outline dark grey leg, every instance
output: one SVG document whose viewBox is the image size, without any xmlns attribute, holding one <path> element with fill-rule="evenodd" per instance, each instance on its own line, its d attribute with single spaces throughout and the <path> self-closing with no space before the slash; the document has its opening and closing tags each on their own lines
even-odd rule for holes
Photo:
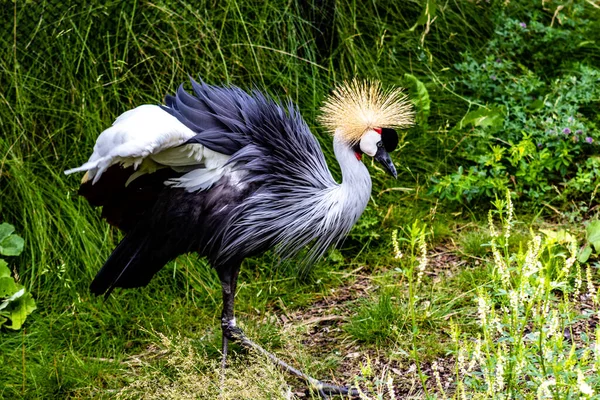
<svg viewBox="0 0 600 400">
<path fill-rule="evenodd" d="M 228 341 L 237 342 L 247 349 L 252 349 L 267 357 L 275 364 L 289 373 L 307 382 L 313 389 L 317 391 L 322 398 L 328 398 L 328 395 L 333 395 L 337 394 L 341 395 L 360 396 L 356 389 L 324 383 L 305 374 L 301 371 L 291 366 L 249 339 L 237 325 L 234 316 L 234 301 L 235 291 L 239 269 L 239 265 L 237 268 L 224 271 L 220 275 L 223 291 L 223 309 L 221 321 L 222 333 L 222 360 L 221 365 L 223 369 L 226 367 L 226 362 L 228 346 Z"/>
<path fill-rule="evenodd" d="M 222 334 L 222 357 L 221 366 L 224 370 L 226 363 L 228 348 L 228 343 L 232 336 L 228 332 L 235 328 L 234 307 L 234 300 L 238 274 L 239 274 L 239 265 L 236 266 L 232 268 L 223 270 L 220 275 L 222 287 L 223 303 L 223 308 L 221 320 Z"/>
</svg>

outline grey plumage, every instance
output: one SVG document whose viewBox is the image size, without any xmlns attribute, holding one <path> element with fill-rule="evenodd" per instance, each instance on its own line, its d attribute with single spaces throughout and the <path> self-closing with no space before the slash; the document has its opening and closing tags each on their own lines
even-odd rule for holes
<svg viewBox="0 0 600 400">
<path fill-rule="evenodd" d="M 225 263 L 233 257 L 244 257 L 274 246 L 284 258 L 291 257 L 311 242 L 315 242 L 306 259 L 306 266 L 318 259 L 330 246 L 344 237 L 352 227 L 364 209 L 364 198 L 357 202 L 348 202 L 337 210 L 333 221 L 326 218 L 332 205 L 327 202 L 339 187 L 329 171 L 319 143 L 311 132 L 297 109 L 291 102 L 283 105 L 268 98 L 258 91 L 254 91 L 249 94 L 236 87 L 218 87 L 192 81 L 194 97 L 180 86 L 175 97 L 168 97 L 164 109 L 197 134 L 186 143 L 199 143 L 217 152 L 230 155 L 229 164 L 235 165 L 234 170 L 243 171 L 243 183 L 259 183 L 260 189 L 250 195 L 240 204 L 231 210 L 227 224 L 222 224 L 209 245 L 211 249 L 211 258 L 215 264 Z M 364 189 L 370 193 L 370 181 L 364 179 Z"/>
</svg>

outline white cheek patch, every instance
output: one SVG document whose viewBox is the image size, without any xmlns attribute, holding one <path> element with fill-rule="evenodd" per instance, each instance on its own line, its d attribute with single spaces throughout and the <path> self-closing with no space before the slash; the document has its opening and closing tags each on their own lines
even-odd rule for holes
<svg viewBox="0 0 600 400">
<path fill-rule="evenodd" d="M 360 141 L 360 148 L 362 152 L 372 157 L 376 154 L 377 150 L 377 143 L 381 141 L 381 135 L 371 129 L 370 131 L 363 135 Z"/>
</svg>

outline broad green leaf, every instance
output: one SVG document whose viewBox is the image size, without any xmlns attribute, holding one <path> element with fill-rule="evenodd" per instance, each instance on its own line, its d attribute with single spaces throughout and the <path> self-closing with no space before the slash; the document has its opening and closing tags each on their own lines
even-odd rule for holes
<svg viewBox="0 0 600 400">
<path fill-rule="evenodd" d="M 5 260 L 0 259 L 0 278 L 9 277 L 11 276 L 10 271 L 10 270 L 8 267 L 8 265 Z"/>
<path fill-rule="evenodd" d="M 545 229 L 540 229 L 539 231 L 547 236 L 547 238 L 552 240 L 555 241 L 557 236 L 556 232 L 551 230 Z"/>
<path fill-rule="evenodd" d="M 595 220 L 590 223 L 586 228 L 587 236 L 588 241 L 593 245 L 596 252 L 600 252 L 600 220 Z"/>
<path fill-rule="evenodd" d="M 0 254 L 8 256 L 17 256 L 22 252 L 24 244 L 24 240 L 20 236 L 16 235 L 10 235 L 2 240 L 0 243 Z"/>
<path fill-rule="evenodd" d="M 547 229 L 540 229 L 539 231 L 545 235 L 546 235 L 546 241 L 549 243 L 557 243 L 561 244 L 570 243 L 576 241 L 575 237 L 566 230 L 562 229 L 556 231 Z"/>
<path fill-rule="evenodd" d="M 30 293 L 24 293 L 15 301 L 11 303 L 10 307 L 11 311 L 9 317 L 11 321 L 12 325 L 7 325 L 7 327 L 15 330 L 20 329 L 26 318 L 30 314 L 37 308 L 34 300 Z"/>
<path fill-rule="evenodd" d="M 1 225 L 0 223 L 0 242 L 6 238 L 14 232 L 15 230 L 14 226 L 10 224 L 6 223 L 2 223 Z"/>
<path fill-rule="evenodd" d="M 7 321 L 9 320 L 5 317 L 1 315 L 0 316 L 0 329 L 6 321 Z"/>
<path fill-rule="evenodd" d="M 585 263 L 589 258 L 592 252 L 592 249 L 590 245 L 587 245 L 581 249 L 580 250 L 577 256 L 577 260 L 581 263 Z"/>
<path fill-rule="evenodd" d="M 426 125 L 430 110 L 431 103 L 429 94 L 424 84 L 412 74 L 404 74 L 404 81 L 410 92 L 410 98 L 417 110 L 416 117 L 418 125 Z"/>
<path fill-rule="evenodd" d="M 477 110 L 467 113 L 458 126 L 461 129 L 466 126 L 471 125 L 475 127 L 498 129 L 502 127 L 504 123 L 504 113 L 502 108 L 491 106 L 487 108 L 480 108 Z"/>
<path fill-rule="evenodd" d="M 9 276 L 10 277 L 4 277 L 0 278 L 0 299 L 3 299 L 8 297 L 12 295 L 16 292 L 17 292 L 19 288 L 17 284 L 14 282 L 13 278 Z"/>
<path fill-rule="evenodd" d="M 15 302 L 25 294 L 25 290 L 26 289 L 22 288 L 16 292 L 9 297 L 1 303 L 0 304 L 0 310 L 7 308 L 10 304 L 11 308 L 14 308 Z"/>
</svg>

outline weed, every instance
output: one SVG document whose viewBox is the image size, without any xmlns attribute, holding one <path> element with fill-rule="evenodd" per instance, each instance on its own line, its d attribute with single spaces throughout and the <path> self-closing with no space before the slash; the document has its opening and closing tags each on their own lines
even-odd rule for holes
<svg viewBox="0 0 600 400">
<path fill-rule="evenodd" d="M 283 375 L 266 358 L 254 354 L 242 361 L 234 361 L 226 370 L 221 370 L 217 360 L 207 363 L 200 361 L 207 358 L 206 354 L 198 353 L 195 345 L 187 338 L 179 336 L 170 338 L 162 334 L 156 334 L 158 340 L 144 354 L 123 361 L 129 383 L 117 393 L 117 398 L 128 399 L 136 399 L 140 398 L 151 399 L 212 398 L 227 399 L 290 399 L 291 393 Z"/>
<path fill-rule="evenodd" d="M 595 351 L 591 347 L 597 332 L 588 325 L 589 318 L 597 311 L 586 311 L 587 307 L 597 310 L 598 299 L 594 289 L 583 305 L 580 295 L 583 284 L 579 265 L 576 260 L 577 245 L 574 236 L 534 235 L 527 244 L 527 250 L 514 253 L 508 251 L 511 216 L 509 195 L 506 202 L 496 202 L 498 214 L 503 216 L 503 231 L 498 231 L 490 217 L 494 273 L 492 283 L 478 289 L 476 299 L 478 310 L 478 319 L 481 330 L 477 337 L 462 334 L 458 326 L 454 327 L 453 337 L 457 361 L 456 370 L 456 397 L 482 395 L 506 398 L 536 396 L 567 397 L 575 395 L 591 396 L 599 383 L 595 372 Z"/>
</svg>

